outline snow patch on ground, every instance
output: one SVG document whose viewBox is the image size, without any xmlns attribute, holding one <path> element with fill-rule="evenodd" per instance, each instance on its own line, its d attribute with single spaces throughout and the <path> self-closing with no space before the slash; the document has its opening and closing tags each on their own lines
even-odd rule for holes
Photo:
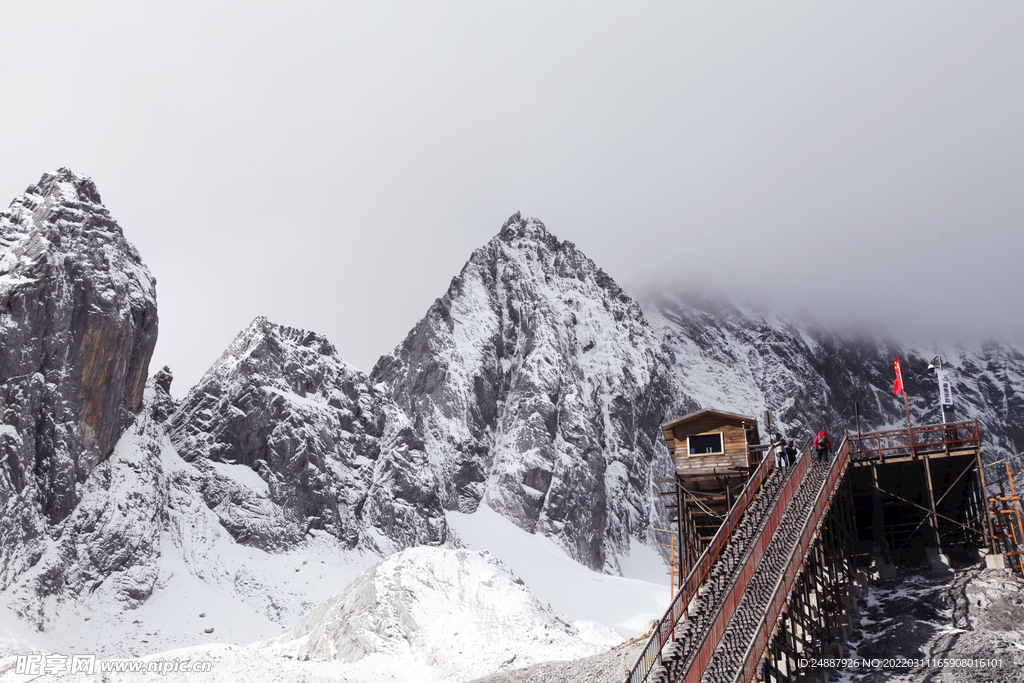
<svg viewBox="0 0 1024 683">
<path fill-rule="evenodd" d="M 543 662 L 574 660 L 601 653 L 623 641 L 619 633 L 589 621 L 570 621 L 542 602 L 497 558 L 487 552 L 421 547 L 395 554 L 360 573 L 345 590 L 321 604 L 282 635 L 265 642 L 248 645 L 225 644 L 212 634 L 209 643 L 173 649 L 117 662 L 108 654 L 100 655 L 104 665 L 143 667 L 135 671 L 105 671 L 103 681 L 145 681 L 153 676 L 145 667 L 158 669 L 172 662 L 208 663 L 210 671 L 201 675 L 203 681 L 267 680 L 338 681 L 350 683 L 455 683 Z M 74 646 L 66 639 L 62 644 L 18 642 L 19 650 L 70 655 L 94 653 L 87 645 Z M 29 681 L 33 676 L 16 674 L 16 656 L 0 657 L 0 681 Z M 211 591 L 204 604 L 206 624 L 223 623 L 217 597 Z M 181 601 L 183 590 L 146 603 L 149 610 L 169 611 L 168 598 Z M 198 674 L 172 670 L 159 677 L 167 681 L 195 680 Z M 95 677 L 64 672 L 47 680 L 89 681 Z M 151 628 L 146 614 L 134 614 L 137 630 Z M 235 612 L 234 621 L 259 620 L 259 614 Z M 116 639 L 118 633 L 97 629 Z"/>
</svg>

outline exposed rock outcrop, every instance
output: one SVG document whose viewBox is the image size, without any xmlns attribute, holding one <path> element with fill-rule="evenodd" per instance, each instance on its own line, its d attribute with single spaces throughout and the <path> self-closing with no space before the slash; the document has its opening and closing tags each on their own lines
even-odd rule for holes
<svg viewBox="0 0 1024 683">
<path fill-rule="evenodd" d="M 899 578 L 874 582 L 861 605 L 862 611 L 849 642 L 851 660 L 880 660 L 885 663 L 898 659 L 912 660 L 910 664 L 898 667 L 853 667 L 841 672 L 846 680 L 858 683 L 877 683 L 895 679 L 912 683 L 936 681 L 963 683 L 978 681 L 1024 682 L 1024 581 L 1007 571 L 976 566 L 959 568 L 955 574 L 905 571 Z M 912 665 L 926 661 L 928 666 Z"/>
<path fill-rule="evenodd" d="M 62 168 L 54 174 L 46 174 L 0 214 L 0 435 L 0 515 L 4 520 L 0 534 L 0 575 L 6 577 L 38 559 L 44 529 L 67 518 L 81 497 L 80 485 L 107 456 L 142 406 L 144 385 L 157 336 L 155 281 L 104 206 L 92 180 Z M 18 567 L 10 566 L 13 550 L 18 549 Z"/>
<path fill-rule="evenodd" d="M 365 376 L 345 363 L 325 337 L 257 318 L 231 345 L 182 402 L 167 423 L 173 443 L 182 457 L 200 467 L 204 461 L 240 464 L 252 469 L 268 486 L 270 500 L 282 510 L 282 524 L 260 522 L 244 492 L 209 481 L 202 494 L 236 540 L 266 549 L 290 546 L 302 539 L 310 529 L 322 529 L 354 548 L 361 541 L 373 550 L 388 551 L 417 544 L 441 544 L 449 537 L 433 477 L 420 442 L 405 418 L 382 393 L 369 386 Z"/>
<path fill-rule="evenodd" d="M 21 570 L 6 577 L 15 588 L 11 605 L 20 616 L 43 631 L 63 602 L 72 601 L 99 590 L 131 609 L 148 598 L 157 579 L 160 537 L 165 522 L 170 487 L 160 452 L 168 443 L 162 428 L 144 412 L 128 429 L 115 447 L 114 454 L 94 468 L 81 488 L 81 501 L 58 527 L 46 529 L 54 541 L 41 544 L 28 563 L 24 547 L 11 549 L 21 562 Z M 150 383 L 150 404 L 154 394 Z"/>
</svg>

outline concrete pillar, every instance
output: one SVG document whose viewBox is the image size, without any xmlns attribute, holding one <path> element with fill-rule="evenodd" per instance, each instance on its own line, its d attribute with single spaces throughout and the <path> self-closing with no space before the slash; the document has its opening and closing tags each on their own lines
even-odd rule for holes
<svg viewBox="0 0 1024 683">
<path fill-rule="evenodd" d="M 1004 556 L 1001 554 L 989 554 L 985 556 L 986 568 L 991 569 L 1004 569 L 1005 565 Z"/>
</svg>

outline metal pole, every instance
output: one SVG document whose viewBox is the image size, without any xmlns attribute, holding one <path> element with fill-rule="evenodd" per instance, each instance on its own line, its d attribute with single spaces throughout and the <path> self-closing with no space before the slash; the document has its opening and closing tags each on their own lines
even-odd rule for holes
<svg viewBox="0 0 1024 683">
<path fill-rule="evenodd" d="M 678 542 L 678 568 L 679 572 L 678 581 L 678 588 L 682 588 L 682 577 L 689 573 L 690 566 L 690 556 L 688 550 L 685 546 L 686 542 L 685 535 L 686 531 L 684 518 L 685 504 L 685 496 L 677 472 L 674 476 L 676 487 L 676 491 Z"/>
<path fill-rule="evenodd" d="M 992 521 L 991 505 L 988 495 L 984 472 L 984 464 L 980 455 L 980 444 L 979 448 L 976 452 L 977 469 L 979 476 L 979 483 L 981 490 L 982 498 L 982 502 L 984 509 L 984 515 L 988 532 L 989 549 L 991 554 L 995 554 L 995 536 Z"/>
<path fill-rule="evenodd" d="M 935 538 L 936 551 L 941 553 L 942 550 L 941 545 L 939 532 L 937 511 L 935 501 L 932 481 L 929 462 L 929 458 L 926 454 L 923 459 L 927 485 L 927 489 L 931 510 L 931 520 Z"/>
<path fill-rule="evenodd" d="M 908 427 L 908 434 L 910 438 L 910 446 L 911 456 L 916 458 L 916 452 L 914 448 L 913 435 L 907 393 L 906 387 L 904 384 L 902 393 L 904 398 Z"/>
<path fill-rule="evenodd" d="M 1007 458 L 1004 462 L 1006 467 L 1007 475 L 1013 499 L 1014 510 L 1017 518 L 1018 525 L 1021 535 L 1021 542 L 1024 543 L 1024 523 L 1022 523 L 1017 497 L 1013 480 L 1008 461 Z"/>
</svg>

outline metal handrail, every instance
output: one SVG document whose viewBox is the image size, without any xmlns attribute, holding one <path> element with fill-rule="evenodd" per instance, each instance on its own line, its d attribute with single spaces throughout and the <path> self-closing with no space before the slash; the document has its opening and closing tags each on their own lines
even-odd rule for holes
<svg viewBox="0 0 1024 683">
<path fill-rule="evenodd" d="M 790 592 L 826 510 L 829 506 L 829 502 L 843 476 L 850 461 L 850 438 L 846 437 L 843 441 L 830 467 L 828 476 L 823 481 L 815 500 L 814 506 L 805 524 L 799 541 L 791 552 L 784 570 L 777 581 L 769 604 L 755 630 L 756 635 L 748 647 L 741 667 L 736 679 L 745 683 L 755 678 L 757 665 L 761 658 L 779 617 L 784 609 Z"/>
<path fill-rule="evenodd" d="M 933 453 L 945 451 L 979 448 L 981 443 L 979 424 L 974 420 L 879 431 L 853 435 L 849 435 L 852 458 L 854 462 L 877 460 L 884 462 L 886 458 Z"/>
<path fill-rule="evenodd" d="M 676 625 L 726 547 L 730 536 L 738 525 L 741 518 L 774 467 L 774 458 L 763 458 L 747 483 L 713 538 L 697 560 L 646 644 L 636 664 L 626 678 L 627 683 L 643 683 L 658 660 L 664 646 L 672 639 Z"/>
<path fill-rule="evenodd" d="M 784 490 L 775 503 L 753 547 L 751 557 L 736 574 L 729 592 L 719 608 L 714 622 L 705 635 L 700 649 L 688 668 L 683 679 L 687 683 L 695 683 L 700 680 L 725 632 L 727 626 L 743 596 L 789 504 L 792 500 L 805 475 L 810 463 L 812 442 L 808 442 L 804 448 L 802 457 L 793 465 L 794 469 Z"/>
</svg>

